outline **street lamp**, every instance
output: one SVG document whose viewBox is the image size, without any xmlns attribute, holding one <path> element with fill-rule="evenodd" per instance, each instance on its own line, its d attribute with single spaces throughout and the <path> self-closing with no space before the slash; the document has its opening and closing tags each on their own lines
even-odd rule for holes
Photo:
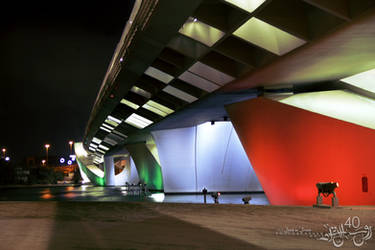
<svg viewBox="0 0 375 250">
<path fill-rule="evenodd" d="M 46 163 L 48 167 L 48 152 L 50 145 L 51 144 L 45 144 L 46 152 Z"/>
<path fill-rule="evenodd" d="M 72 149 L 73 141 L 69 141 L 70 151 L 70 155 L 72 155 Z"/>
<path fill-rule="evenodd" d="M 7 157 L 6 156 L 6 148 L 2 148 L 3 158 Z"/>
<path fill-rule="evenodd" d="M 44 166 L 46 162 L 47 161 L 43 159 L 42 162 L 43 167 Z"/>
</svg>

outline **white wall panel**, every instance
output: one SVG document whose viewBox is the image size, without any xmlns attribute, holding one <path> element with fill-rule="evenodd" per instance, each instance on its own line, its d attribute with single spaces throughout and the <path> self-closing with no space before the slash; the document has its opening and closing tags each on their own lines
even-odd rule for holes
<svg viewBox="0 0 375 250">
<path fill-rule="evenodd" d="M 158 149 L 159 157 L 162 169 L 164 188 L 164 192 L 196 192 L 195 167 L 195 155 L 194 151 L 195 147 L 195 127 L 191 127 L 187 128 L 155 131 L 152 133 Z"/>
<path fill-rule="evenodd" d="M 131 163 L 130 172 L 130 177 L 128 179 L 128 183 L 132 183 L 137 184 L 139 181 L 138 173 L 134 162 L 132 158 L 130 156 L 130 165 Z"/>
<path fill-rule="evenodd" d="M 243 148 L 231 123 L 229 122 L 217 122 L 213 125 L 206 123 L 195 127 L 167 130 L 154 131 L 152 134 L 157 145 L 162 169 L 165 192 L 199 192 L 205 187 L 210 191 L 263 191 Z"/>
</svg>

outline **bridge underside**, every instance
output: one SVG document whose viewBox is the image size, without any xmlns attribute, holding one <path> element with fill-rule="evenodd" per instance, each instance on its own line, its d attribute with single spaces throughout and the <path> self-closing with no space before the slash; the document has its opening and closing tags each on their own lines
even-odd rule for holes
<svg viewBox="0 0 375 250">
<path fill-rule="evenodd" d="M 372 154 L 375 124 L 375 59 L 375 2 L 363 0 L 322 1 L 318 0 L 211 0 L 161 1 L 135 1 L 132 14 L 116 49 L 91 114 L 82 145 L 90 165 L 101 169 L 96 185 L 117 185 L 136 180 L 147 184 L 150 189 L 172 192 L 199 192 L 204 186 L 211 191 L 264 191 L 273 205 L 311 205 L 316 201 L 316 182 L 340 182 L 337 192 L 341 205 L 367 205 L 375 203 L 375 195 L 372 183 L 375 173 Z M 117 157 L 123 157 L 122 169 L 130 169 L 116 174 Z M 89 167 L 81 167 L 90 179 Z"/>
</svg>

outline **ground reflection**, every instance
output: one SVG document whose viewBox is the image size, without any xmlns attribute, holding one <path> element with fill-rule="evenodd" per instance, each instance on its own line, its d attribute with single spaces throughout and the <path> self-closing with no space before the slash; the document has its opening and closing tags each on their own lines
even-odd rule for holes
<svg viewBox="0 0 375 250">
<path fill-rule="evenodd" d="M 203 195 L 199 194 L 175 194 L 153 193 L 149 192 L 146 194 L 137 190 L 123 186 L 124 187 L 101 187 L 89 185 L 75 186 L 52 186 L 47 188 L 43 187 L 11 188 L 1 190 L 0 197 L 1 201 L 11 200 L 16 201 L 34 201 L 43 200 L 66 201 L 124 201 L 122 202 L 133 201 L 162 202 L 167 203 L 203 203 Z M 252 197 L 250 204 L 261 205 L 268 205 L 269 203 L 264 193 L 241 194 L 235 193 L 237 194 L 223 194 L 220 196 L 219 203 L 224 204 L 243 204 L 242 198 L 249 195 Z M 207 203 L 214 203 L 213 199 L 208 194 L 207 199 Z"/>
</svg>

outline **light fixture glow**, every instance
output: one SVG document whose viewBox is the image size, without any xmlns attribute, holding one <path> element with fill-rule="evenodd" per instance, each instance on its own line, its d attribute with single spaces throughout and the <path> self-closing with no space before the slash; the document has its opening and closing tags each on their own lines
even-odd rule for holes
<svg viewBox="0 0 375 250">
<path fill-rule="evenodd" d="M 75 143 L 74 146 L 74 150 L 76 154 L 77 155 L 87 157 L 88 155 L 87 151 L 84 148 L 82 143 Z"/>
<path fill-rule="evenodd" d="M 112 131 L 108 129 L 103 126 L 100 126 L 100 129 L 109 133 Z"/>
<path fill-rule="evenodd" d="M 152 194 L 150 197 L 156 202 L 163 202 L 165 198 L 165 197 L 164 193 L 154 193 L 156 194 Z"/>
<path fill-rule="evenodd" d="M 68 165 L 72 165 L 72 161 L 70 160 L 68 160 L 67 163 Z"/>
<path fill-rule="evenodd" d="M 174 77 L 160 70 L 150 66 L 145 72 L 145 74 L 150 76 L 158 80 L 167 84 L 172 80 L 174 79 Z"/>
<path fill-rule="evenodd" d="M 8 161 L 6 162 L 10 161 L 10 157 L 6 156 L 8 157 L 5 157 L 5 161 Z"/>
<path fill-rule="evenodd" d="M 97 149 L 97 152 L 99 152 L 104 155 L 106 152 L 100 149 Z"/>
<path fill-rule="evenodd" d="M 185 24 L 181 27 L 179 31 L 180 33 L 200 42 L 210 47 L 213 45 L 220 39 L 225 35 L 225 33 L 213 27 L 202 22 L 201 22 L 195 18 L 191 17 L 189 17 Z"/>
<path fill-rule="evenodd" d="M 114 127 L 116 127 L 120 124 L 118 123 L 113 121 L 108 119 L 107 120 L 106 118 L 105 123 L 112 125 Z"/>
<path fill-rule="evenodd" d="M 280 101 L 280 102 L 327 116 L 373 129 L 375 129 L 375 100 L 347 91 L 341 90 L 335 90 L 331 91 L 315 92 L 297 94 L 286 98 Z"/>
<path fill-rule="evenodd" d="M 148 99 L 151 98 L 152 95 L 149 92 L 142 89 L 136 86 L 134 86 L 129 90 L 144 97 Z"/>
<path fill-rule="evenodd" d="M 108 118 L 107 119 L 112 121 L 118 124 L 122 123 L 121 122 L 121 120 L 114 117 L 110 115 L 106 117 Z"/>
<path fill-rule="evenodd" d="M 106 151 L 110 150 L 109 149 L 109 148 L 105 146 L 100 144 L 99 147 L 100 148 Z"/>
<path fill-rule="evenodd" d="M 249 12 L 250 13 L 257 9 L 257 8 L 265 2 L 265 0 L 225 0 L 225 1 L 234 5 L 240 8 Z"/>
<path fill-rule="evenodd" d="M 110 130 L 113 130 L 115 128 L 111 126 L 106 123 L 103 123 L 102 126 Z"/>
<path fill-rule="evenodd" d="M 277 55 L 283 55 L 296 48 L 306 43 L 305 41 L 290 34 L 263 21 L 254 17 L 253 17 L 244 24 L 236 30 L 233 34 L 249 42 L 265 49 Z"/>
<path fill-rule="evenodd" d="M 66 161 L 65 160 L 64 158 L 60 158 L 59 162 L 62 164 Z"/>
<path fill-rule="evenodd" d="M 345 82 L 349 84 L 368 91 L 375 93 L 375 69 L 372 69 L 349 77 L 340 80 L 344 82 Z"/>
<path fill-rule="evenodd" d="M 164 117 L 174 112 L 175 111 L 163 105 L 151 100 L 150 100 L 145 104 L 143 105 L 143 109 L 144 108 L 161 116 Z"/>
<path fill-rule="evenodd" d="M 93 137 L 92 142 L 97 143 L 95 144 L 99 144 L 103 141 L 102 140 L 96 137 Z"/>
<path fill-rule="evenodd" d="M 128 100 L 124 99 L 123 99 L 119 102 L 130 107 L 136 110 L 140 107 L 140 106 Z"/>
<path fill-rule="evenodd" d="M 135 127 L 142 129 L 153 123 L 153 122 L 137 114 L 134 113 L 126 119 L 125 122 Z"/>
<path fill-rule="evenodd" d="M 90 147 L 95 148 L 95 149 L 98 148 L 98 145 L 94 144 L 95 143 L 90 143 Z"/>
</svg>

